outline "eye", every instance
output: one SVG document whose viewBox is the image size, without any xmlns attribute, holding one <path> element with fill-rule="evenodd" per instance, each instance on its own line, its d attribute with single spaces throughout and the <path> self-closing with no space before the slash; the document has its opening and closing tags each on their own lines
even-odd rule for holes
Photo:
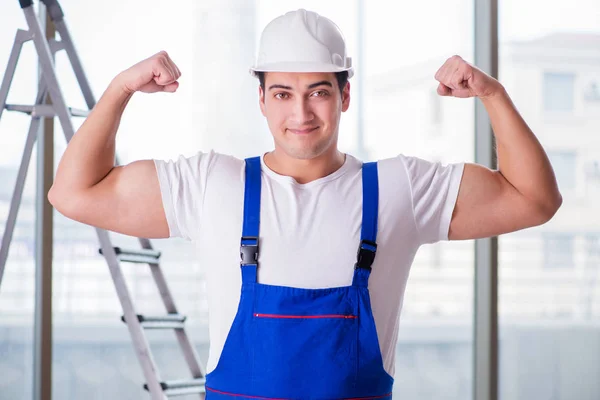
<svg viewBox="0 0 600 400">
<path fill-rule="evenodd" d="M 274 96 L 277 99 L 283 100 L 289 98 L 289 94 L 288 93 L 280 92 L 279 93 L 275 93 Z"/>
<path fill-rule="evenodd" d="M 330 93 L 325 90 L 319 90 L 314 92 L 310 95 L 313 97 L 325 97 L 329 95 L 329 94 Z"/>
</svg>

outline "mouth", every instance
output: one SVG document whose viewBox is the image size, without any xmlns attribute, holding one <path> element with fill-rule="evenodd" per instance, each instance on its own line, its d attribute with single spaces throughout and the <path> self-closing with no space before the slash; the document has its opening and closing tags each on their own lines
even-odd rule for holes
<svg viewBox="0 0 600 400">
<path fill-rule="evenodd" d="M 311 127 L 313 128 L 299 129 L 292 129 L 288 128 L 287 130 L 292 133 L 295 134 L 300 135 L 304 135 L 309 134 L 314 131 L 318 129 L 320 127 Z"/>
</svg>

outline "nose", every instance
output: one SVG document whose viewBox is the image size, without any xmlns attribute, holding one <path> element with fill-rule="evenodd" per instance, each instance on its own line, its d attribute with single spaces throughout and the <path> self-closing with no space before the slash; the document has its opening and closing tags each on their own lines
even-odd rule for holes
<svg viewBox="0 0 600 400">
<path fill-rule="evenodd" d="M 304 126 L 310 124 L 314 118 L 314 114 L 308 100 L 303 98 L 297 97 L 294 103 L 292 113 L 292 122 L 300 126 Z"/>
</svg>

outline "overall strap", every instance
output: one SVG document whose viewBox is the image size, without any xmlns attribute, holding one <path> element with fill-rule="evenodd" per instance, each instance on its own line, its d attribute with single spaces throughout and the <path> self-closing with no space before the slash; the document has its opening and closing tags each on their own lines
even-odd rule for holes
<svg viewBox="0 0 600 400">
<path fill-rule="evenodd" d="M 377 162 L 363 163 L 362 172 L 363 198 L 363 209 L 361 233 L 361 241 L 358 249 L 352 286 L 367 286 L 372 264 L 375 258 L 377 246 L 376 241 L 377 232 L 379 195 Z"/>
<path fill-rule="evenodd" d="M 246 159 L 245 172 L 244 211 L 243 218 L 243 226 L 240 250 L 242 279 L 242 283 L 256 283 L 259 251 L 259 235 L 260 213 L 261 187 L 261 164 L 260 157 L 255 157 Z"/>
</svg>

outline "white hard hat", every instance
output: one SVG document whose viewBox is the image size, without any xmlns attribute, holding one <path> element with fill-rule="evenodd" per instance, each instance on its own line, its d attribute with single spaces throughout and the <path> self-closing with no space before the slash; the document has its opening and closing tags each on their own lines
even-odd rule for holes
<svg viewBox="0 0 600 400">
<path fill-rule="evenodd" d="M 255 64 L 250 70 L 254 76 L 258 72 L 337 72 L 348 71 L 348 77 L 352 77 L 353 73 L 351 58 L 346 56 L 346 48 L 344 38 L 339 28 L 330 20 L 311 11 L 301 9 L 289 12 L 271 21 L 262 32 L 257 56 Z"/>
</svg>

